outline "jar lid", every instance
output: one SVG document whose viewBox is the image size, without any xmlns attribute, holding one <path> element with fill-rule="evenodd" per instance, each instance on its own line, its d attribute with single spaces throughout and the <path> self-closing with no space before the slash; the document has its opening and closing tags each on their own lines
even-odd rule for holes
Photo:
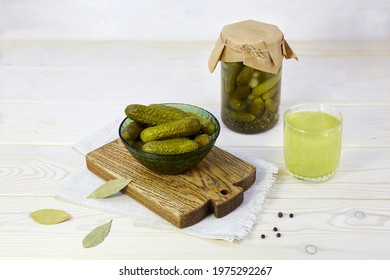
<svg viewBox="0 0 390 280">
<path fill-rule="evenodd" d="M 243 62 L 243 64 L 259 70 L 275 74 L 279 71 L 283 58 L 295 58 L 297 61 L 297 57 L 284 38 L 283 34 L 276 25 L 269 24 L 252 20 L 248 20 L 224 26 L 220 35 L 211 54 L 208 64 L 210 72 L 214 71 L 219 60 L 226 62 Z"/>
</svg>

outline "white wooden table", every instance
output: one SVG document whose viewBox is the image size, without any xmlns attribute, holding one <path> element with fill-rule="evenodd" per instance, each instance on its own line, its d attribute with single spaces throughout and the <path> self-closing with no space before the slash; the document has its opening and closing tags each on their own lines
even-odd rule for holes
<svg viewBox="0 0 390 280">
<path fill-rule="evenodd" d="M 85 158 L 72 148 L 72 144 L 122 116 L 125 105 L 132 103 L 185 102 L 203 107 L 213 112 L 220 120 L 220 74 L 218 68 L 213 75 L 208 72 L 207 61 L 214 44 L 210 41 L 178 42 L 2 40 L 0 40 L 0 259 L 286 259 L 390 259 L 390 41 L 367 41 L 357 44 L 346 41 L 331 42 L 299 41 L 290 42 L 300 61 L 288 60 L 283 63 L 282 111 L 292 105 L 305 102 L 320 102 L 335 105 L 344 115 L 344 127 L 342 157 L 338 173 L 332 180 L 322 184 L 303 183 L 288 175 L 284 165 L 282 141 L 282 122 L 266 133 L 254 135 L 244 135 L 233 133 L 224 126 L 216 145 L 276 163 L 280 168 L 276 181 L 253 230 L 244 241 L 234 243 L 195 237 L 110 213 L 56 200 L 54 196 L 84 164 Z M 70 221 L 52 226 L 42 226 L 32 221 L 28 213 L 41 208 L 55 208 L 65 210 L 73 216 Z M 95 248 L 84 249 L 80 241 L 93 228 L 111 218 L 115 219 L 110 234 L 102 244 Z M 276 217 L 279 211 L 295 214 L 293 219 Z M 282 238 L 275 238 L 272 231 L 275 225 L 282 234 Z M 260 237 L 264 232 L 268 237 L 264 239 Z"/>
</svg>

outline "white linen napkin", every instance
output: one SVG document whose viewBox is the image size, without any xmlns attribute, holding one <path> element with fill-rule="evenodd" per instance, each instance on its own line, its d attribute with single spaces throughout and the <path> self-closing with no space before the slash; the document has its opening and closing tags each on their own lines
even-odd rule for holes
<svg viewBox="0 0 390 280">
<path fill-rule="evenodd" d="M 107 211 L 120 214 L 152 223 L 168 228 L 204 238 L 217 239 L 221 239 L 231 241 L 238 241 L 244 239 L 250 232 L 256 222 L 258 216 L 261 212 L 262 206 L 271 188 L 278 170 L 277 166 L 271 163 L 258 158 L 243 158 L 241 155 L 240 158 L 256 166 L 256 181 L 244 194 L 244 201 L 238 208 L 223 218 L 216 218 L 211 214 L 195 225 L 182 229 L 177 228 L 154 213 L 142 205 L 125 195 L 120 193 L 109 198 L 99 200 L 86 198 L 91 192 L 105 182 L 88 170 L 86 166 L 71 178 L 66 185 L 56 196 L 56 198 L 62 200 L 96 208 Z M 109 142 L 118 138 L 118 129 L 120 121 L 118 120 L 74 144 L 73 147 L 85 155 L 91 151 L 96 149 Z"/>
</svg>

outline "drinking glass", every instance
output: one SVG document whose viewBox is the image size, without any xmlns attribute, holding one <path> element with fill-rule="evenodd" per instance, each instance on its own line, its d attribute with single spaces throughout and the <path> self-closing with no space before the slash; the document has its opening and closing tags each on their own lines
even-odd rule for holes
<svg viewBox="0 0 390 280">
<path fill-rule="evenodd" d="M 342 141 L 342 125 L 343 119 L 341 113 L 334 107 L 322 104 L 301 104 L 288 109 L 284 114 L 284 156 L 286 167 L 293 176 L 304 181 L 321 182 L 328 180 L 334 175 L 339 165 Z"/>
</svg>

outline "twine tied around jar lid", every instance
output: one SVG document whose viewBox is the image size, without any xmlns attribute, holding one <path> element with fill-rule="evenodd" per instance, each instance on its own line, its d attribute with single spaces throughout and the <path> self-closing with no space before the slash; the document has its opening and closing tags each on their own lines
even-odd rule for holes
<svg viewBox="0 0 390 280">
<path fill-rule="evenodd" d="M 282 39 L 280 43 L 275 46 L 271 48 L 267 48 L 263 49 L 259 48 L 256 48 L 249 44 L 245 44 L 239 45 L 237 46 L 228 44 L 227 41 L 223 41 L 222 34 L 220 36 L 220 40 L 223 42 L 224 46 L 225 46 L 238 52 L 244 52 L 249 54 L 256 58 L 259 62 L 264 63 L 268 63 L 270 60 L 264 53 L 271 51 L 280 47 L 284 44 L 284 38 Z"/>
<path fill-rule="evenodd" d="M 251 20 L 239 22 L 224 26 L 222 31 L 211 54 L 208 65 L 210 72 L 213 72 L 219 60 L 226 62 L 243 62 L 243 64 L 259 70 L 275 74 L 279 71 L 283 58 L 293 58 L 297 59 L 297 57 L 288 44 L 284 37 L 283 33 L 279 30 L 277 26 Z"/>
</svg>

